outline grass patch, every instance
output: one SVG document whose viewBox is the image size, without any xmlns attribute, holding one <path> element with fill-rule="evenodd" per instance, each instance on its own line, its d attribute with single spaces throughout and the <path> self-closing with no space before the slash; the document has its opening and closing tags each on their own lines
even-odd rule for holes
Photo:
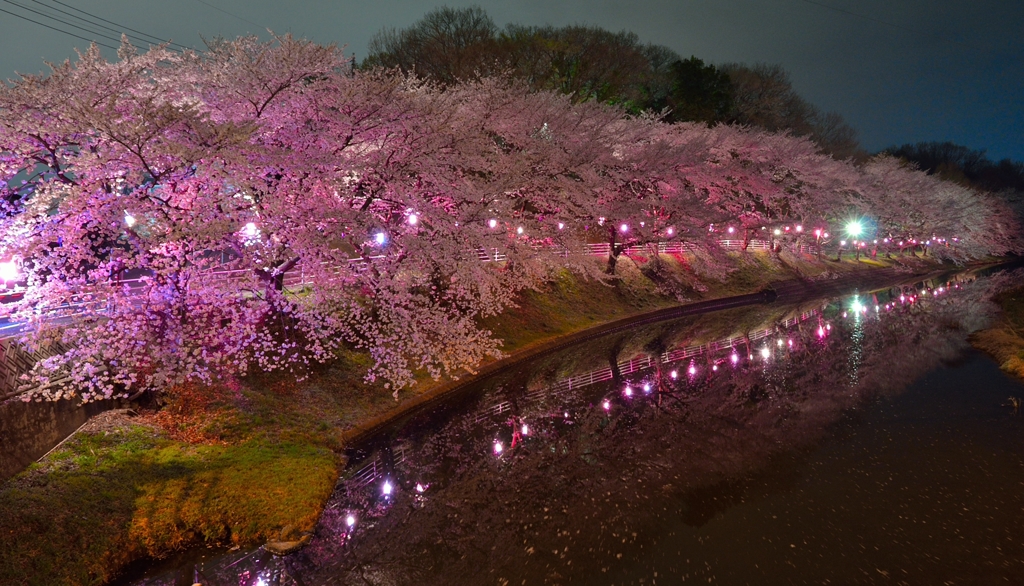
<svg viewBox="0 0 1024 586">
<path fill-rule="evenodd" d="M 1000 316 L 992 327 L 975 333 L 971 337 L 971 343 L 977 348 L 993 356 L 1000 363 L 1002 370 L 1024 380 L 1024 331 L 1024 287 L 1004 291 L 994 298 L 1001 310 Z"/>
<path fill-rule="evenodd" d="M 158 557 L 198 541 L 253 544 L 277 536 L 285 525 L 311 531 L 336 479 L 336 459 L 329 449 L 303 444 L 250 441 L 235 445 L 194 445 L 169 439 L 148 426 L 127 423 L 105 431 L 81 432 L 45 459 L 8 482 L 0 492 L 0 539 L 4 552 L 0 559 L 0 584 L 103 584 L 128 562 L 146 556 Z"/>
</svg>

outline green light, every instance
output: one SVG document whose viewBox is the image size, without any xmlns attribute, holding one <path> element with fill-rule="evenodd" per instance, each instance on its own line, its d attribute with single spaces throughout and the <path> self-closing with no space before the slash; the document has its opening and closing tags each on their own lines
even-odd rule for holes
<svg viewBox="0 0 1024 586">
<path fill-rule="evenodd" d="M 860 235 L 863 229 L 861 223 L 858 221 L 852 221 L 846 225 L 846 230 L 849 235 L 856 237 Z"/>
</svg>

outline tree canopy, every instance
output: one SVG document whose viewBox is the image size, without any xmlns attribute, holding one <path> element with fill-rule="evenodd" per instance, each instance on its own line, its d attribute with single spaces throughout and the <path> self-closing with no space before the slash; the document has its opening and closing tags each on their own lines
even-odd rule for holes
<svg viewBox="0 0 1024 586">
<path fill-rule="evenodd" d="M 338 49 L 284 36 L 265 43 L 251 37 L 213 43 L 208 51 L 175 53 L 160 47 L 140 54 L 126 45 L 111 63 L 94 47 L 42 76 L 26 76 L 0 89 L 0 261 L 17 262 L 29 285 L 25 298 L 2 311 L 31 325 L 30 345 L 62 342 L 64 351 L 37 364 L 30 385 L 42 396 L 107 397 L 163 388 L 188 380 L 241 376 L 252 369 L 304 371 L 311 363 L 331 360 L 342 345 L 367 351 L 373 362 L 367 375 L 401 389 L 421 370 L 437 378 L 500 354 L 500 346 L 478 320 L 511 307 L 517 294 L 566 268 L 594 278 L 606 278 L 585 255 L 585 244 L 611 240 L 610 270 L 619 245 L 680 240 L 715 264 L 724 225 L 750 235 L 790 225 L 825 229 L 853 217 L 870 217 L 880 238 L 948 243 L 932 250 L 937 257 L 960 261 L 1016 249 L 1015 230 L 998 200 L 909 168 L 886 156 L 859 167 L 827 156 L 808 138 L 747 127 L 664 121 L 595 100 L 579 101 L 559 91 L 537 91 L 516 76 L 485 77 L 444 85 L 393 70 L 354 71 Z M 85 318 L 60 319 L 71 308 L 85 308 Z"/>
</svg>

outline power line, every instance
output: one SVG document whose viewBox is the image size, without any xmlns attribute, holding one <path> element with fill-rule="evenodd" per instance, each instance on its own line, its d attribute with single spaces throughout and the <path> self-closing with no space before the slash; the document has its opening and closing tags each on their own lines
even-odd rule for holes
<svg viewBox="0 0 1024 586">
<path fill-rule="evenodd" d="M 115 50 L 116 52 L 117 48 L 100 42 L 93 39 L 88 38 L 48 25 L 19 14 L 0 8 L 0 12 L 6 13 L 11 15 L 44 27 L 91 43 L 95 43 L 103 47 Z"/>
<path fill-rule="evenodd" d="M 259 24 L 253 22 L 249 20 L 220 8 L 203 0 L 194 0 L 197 2 L 218 11 L 255 26 L 262 28 L 266 28 Z"/>
<path fill-rule="evenodd" d="M 112 37 L 108 35 L 90 29 L 61 19 L 49 14 L 29 8 L 11 0 L 2 0 L 5 2 L 22 9 L 42 16 L 79 30 L 91 33 L 101 38 L 118 43 L 120 43 L 121 39 Z"/>
<path fill-rule="evenodd" d="M 146 43 L 167 44 L 176 46 L 183 50 L 191 48 L 186 46 L 166 40 L 120 24 L 101 17 L 75 7 L 58 0 L 48 0 L 51 2 L 63 6 L 97 20 L 113 25 L 119 28 L 115 29 L 96 23 L 90 23 L 103 28 L 119 33 L 125 30 L 137 33 L 137 35 L 131 35 Z M 42 0 L 31 0 L 36 3 L 45 6 L 50 9 L 75 18 L 82 18 L 63 10 L 46 5 Z"/>
</svg>

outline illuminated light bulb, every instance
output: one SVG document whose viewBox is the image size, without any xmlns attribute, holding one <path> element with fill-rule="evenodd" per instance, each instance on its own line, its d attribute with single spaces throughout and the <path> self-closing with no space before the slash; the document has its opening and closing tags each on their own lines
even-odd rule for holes
<svg viewBox="0 0 1024 586">
<path fill-rule="evenodd" d="M 825 335 L 825 331 L 823 327 L 819 326 L 818 331 L 817 329 L 818 336 L 823 338 Z"/>
<path fill-rule="evenodd" d="M 648 384 L 645 384 L 643 387 L 644 392 L 650 392 L 651 388 L 652 387 Z"/>
<path fill-rule="evenodd" d="M 829 233 L 825 232 L 823 235 L 824 238 L 828 238 L 829 237 Z"/>
<path fill-rule="evenodd" d="M 798 232 L 802 232 L 803 230 L 803 229 L 802 225 L 797 225 L 795 229 Z"/>
<path fill-rule="evenodd" d="M 628 397 L 632 396 L 633 392 L 631 387 L 627 386 L 624 391 L 624 394 Z"/>
<path fill-rule="evenodd" d="M 876 312 L 880 311 L 880 306 L 876 305 L 875 308 Z"/>
<path fill-rule="evenodd" d="M 354 526 L 356 522 L 356 518 L 352 515 L 351 514 L 347 516 L 345 521 L 347 526 L 351 528 L 352 527 Z"/>
<path fill-rule="evenodd" d="M 493 450 L 496 455 L 500 455 L 503 451 L 503 446 L 501 442 L 497 441 L 495 441 L 493 446 Z"/>
<path fill-rule="evenodd" d="M 620 231 L 624 233 L 628 231 L 628 229 L 629 229 L 627 224 L 624 223 L 620 225 Z"/>
<path fill-rule="evenodd" d="M 689 374 L 691 375 L 695 375 L 697 371 L 695 366 L 691 365 L 688 370 Z"/>
<path fill-rule="evenodd" d="M 243 233 L 248 237 L 252 238 L 258 236 L 259 230 L 255 223 L 250 222 L 245 225 L 243 229 Z M 134 224 L 134 217 L 132 220 L 132 224 Z M 126 220 L 127 223 L 127 217 Z"/>
<path fill-rule="evenodd" d="M 568 418 L 569 417 L 569 413 L 568 412 L 564 412 L 564 418 Z"/>
<path fill-rule="evenodd" d="M 391 495 L 393 488 L 390 482 L 389 481 L 385 481 L 382 487 L 382 495 L 387 496 Z"/>
<path fill-rule="evenodd" d="M 603 401 L 602 406 L 606 411 L 610 410 L 610 403 L 608 400 L 604 400 L 606 401 Z"/>
<path fill-rule="evenodd" d="M 847 224 L 846 229 L 848 233 L 852 236 L 859 236 L 863 229 L 861 223 L 857 221 L 854 221 Z"/>
<path fill-rule="evenodd" d="M 19 279 L 20 275 L 17 266 L 13 260 L 5 263 L 0 263 L 0 282 L 11 281 L 15 281 Z"/>
<path fill-rule="evenodd" d="M 524 228 L 522 227 L 518 227 L 517 229 L 517 233 L 518 235 L 522 235 L 524 232 Z"/>
<path fill-rule="evenodd" d="M 529 435 L 530 430 L 528 425 L 524 423 L 521 428 L 521 434 L 524 435 Z"/>
<path fill-rule="evenodd" d="M 498 223 L 496 219 L 490 219 L 488 222 L 488 226 L 493 229 L 496 228 L 497 224 Z"/>
<path fill-rule="evenodd" d="M 670 228 L 667 229 L 667 234 L 670 236 L 674 234 L 674 229 L 670 227 Z"/>
<path fill-rule="evenodd" d="M 602 226 L 603 226 L 604 222 L 605 222 L 606 218 L 602 217 L 599 217 L 598 220 L 598 224 Z"/>
<path fill-rule="evenodd" d="M 718 370 L 718 366 L 719 365 L 715 364 L 712 367 L 713 372 Z"/>
<path fill-rule="evenodd" d="M 873 241 L 874 244 L 877 244 L 878 242 L 877 238 L 876 240 L 875 238 Z"/>
<path fill-rule="evenodd" d="M 374 241 L 375 241 L 377 245 L 384 245 L 386 241 L 386 235 L 382 232 L 378 232 L 374 237 Z"/>
<path fill-rule="evenodd" d="M 831 324 L 826 324 L 826 329 L 830 331 L 831 329 Z"/>
<path fill-rule="evenodd" d="M 900 301 L 903 302 L 906 300 L 905 294 L 900 296 Z"/>
<path fill-rule="evenodd" d="M 777 346 L 782 347 L 783 345 L 783 341 L 782 339 L 778 339 L 777 342 Z"/>
<path fill-rule="evenodd" d="M 770 351 L 768 347 L 767 346 L 761 349 L 761 355 L 764 359 L 768 359 L 770 356 Z"/>
<path fill-rule="evenodd" d="M 841 240 L 840 243 L 841 246 L 845 246 L 846 245 L 846 241 L 845 240 Z"/>
<path fill-rule="evenodd" d="M 419 219 L 417 215 L 415 214 L 410 214 L 407 219 L 408 224 L 415 226 L 418 223 Z"/>
<path fill-rule="evenodd" d="M 781 235 L 781 230 L 777 228 L 773 230 L 773 232 L 775 236 Z"/>
<path fill-rule="evenodd" d="M 848 316 L 847 312 L 843 312 L 842 316 L 843 318 L 847 318 Z"/>
<path fill-rule="evenodd" d="M 421 483 L 417 483 L 415 488 L 418 493 L 424 493 L 426 489 Z"/>
<path fill-rule="evenodd" d="M 675 379 L 678 377 L 678 373 L 676 370 L 672 370 L 670 374 L 671 378 Z"/>
<path fill-rule="evenodd" d="M 790 340 L 787 340 L 787 345 L 791 347 L 792 347 L 793 343 L 792 339 L 788 339 Z"/>
<path fill-rule="evenodd" d="M 735 230 L 732 226 L 728 227 L 727 231 L 729 234 L 733 234 L 735 231 Z"/>
<path fill-rule="evenodd" d="M 737 364 L 739 360 L 739 356 L 735 353 L 734 352 L 731 356 L 731 360 L 733 364 Z"/>
<path fill-rule="evenodd" d="M 645 226 L 645 222 L 640 222 L 640 226 L 643 227 Z"/>
<path fill-rule="evenodd" d="M 564 228 L 564 223 L 560 222 L 558 224 L 558 229 L 561 230 Z"/>
<path fill-rule="evenodd" d="M 791 227 L 787 226 L 783 229 L 787 232 L 791 229 L 789 228 Z"/>
<path fill-rule="evenodd" d="M 130 214 L 126 213 L 124 219 L 125 223 L 129 228 L 133 227 L 136 223 L 136 219 Z"/>
</svg>

